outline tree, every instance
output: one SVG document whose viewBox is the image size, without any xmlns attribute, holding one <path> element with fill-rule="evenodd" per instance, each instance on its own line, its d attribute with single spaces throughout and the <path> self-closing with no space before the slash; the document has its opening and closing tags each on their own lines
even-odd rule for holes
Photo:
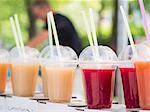
<svg viewBox="0 0 150 112">
<path fill-rule="evenodd" d="M 118 19 L 118 0 L 114 0 L 114 4 L 113 7 L 114 5 L 113 10 L 114 10 L 113 13 L 113 21 L 112 34 L 112 38 L 111 39 L 112 43 L 112 47 L 115 51 L 116 50 L 117 44 L 117 25 L 118 21 L 117 23 Z"/>
<path fill-rule="evenodd" d="M 35 18 L 32 12 L 32 7 L 31 6 L 33 2 L 33 0 L 24 0 L 25 3 L 28 16 L 29 24 L 28 28 L 29 34 L 29 40 L 32 39 L 32 36 L 33 38 L 36 32 Z"/>
</svg>

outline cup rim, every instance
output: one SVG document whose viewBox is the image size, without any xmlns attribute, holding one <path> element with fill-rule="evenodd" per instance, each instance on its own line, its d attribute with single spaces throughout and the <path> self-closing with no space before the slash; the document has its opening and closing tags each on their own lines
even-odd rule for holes
<svg viewBox="0 0 150 112">
<path fill-rule="evenodd" d="M 54 60 L 40 60 L 41 64 L 42 63 L 48 63 L 48 65 L 59 64 L 78 64 L 80 63 L 76 60 L 71 60 L 65 61 L 61 60 L 63 61 L 56 60 L 58 61 Z M 47 62 L 45 62 L 45 61 L 46 61 Z"/>
<path fill-rule="evenodd" d="M 112 64 L 117 65 L 118 61 L 79 61 L 79 65 L 86 64 L 105 64 L 103 65 L 107 64 L 105 65 L 109 64 Z"/>
</svg>

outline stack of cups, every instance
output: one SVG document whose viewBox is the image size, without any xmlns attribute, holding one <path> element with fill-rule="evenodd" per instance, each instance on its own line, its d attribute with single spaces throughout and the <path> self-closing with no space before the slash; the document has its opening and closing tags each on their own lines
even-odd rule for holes
<svg viewBox="0 0 150 112">
<path fill-rule="evenodd" d="M 95 58 L 93 51 L 93 50 L 95 47 L 96 46 L 90 47 L 92 46 L 89 46 L 82 51 L 79 57 L 79 64 L 82 70 L 83 75 L 83 79 L 85 90 L 86 95 L 87 105 L 89 109 L 95 109 L 110 108 L 112 104 L 113 94 L 114 90 L 114 86 L 115 76 L 116 66 L 115 62 L 117 61 L 117 57 L 113 50 L 106 46 L 97 46 L 98 50 L 99 57 L 97 58 Z"/>
<path fill-rule="evenodd" d="M 138 53 L 138 58 L 139 59 L 135 60 L 135 64 L 134 62 L 136 70 L 137 80 L 139 95 L 139 99 L 140 107 L 143 109 L 150 109 L 150 48 L 145 44 L 142 44 L 138 45 L 136 49 Z"/>
<path fill-rule="evenodd" d="M 9 52 L 7 50 L 1 49 L 0 50 L 0 93 L 5 93 L 6 83 L 7 81 L 8 69 L 11 69 L 11 64 L 9 64 Z"/>
<path fill-rule="evenodd" d="M 123 49 L 121 53 L 119 55 L 119 68 L 121 75 L 123 87 L 124 93 L 125 104 L 127 109 L 138 108 L 139 108 L 139 100 L 138 91 L 137 82 L 136 73 L 133 60 L 133 53 L 131 47 L 131 45 L 129 45 L 124 49 Z"/>
<path fill-rule="evenodd" d="M 35 91 L 36 83 L 37 78 L 39 69 L 39 64 L 38 59 L 39 53 L 36 49 L 27 47 L 23 48 L 25 49 L 25 55 L 20 55 L 19 52 L 21 52 L 21 48 L 16 48 L 15 46 L 10 52 L 10 60 L 12 65 L 11 76 L 13 92 L 14 95 L 17 96 L 29 97 L 34 96 Z"/>
<path fill-rule="evenodd" d="M 47 94 L 50 101 L 50 102 L 63 103 L 67 103 L 71 101 L 72 95 L 73 82 L 74 80 L 75 72 L 77 65 L 77 61 L 78 59 L 76 54 L 71 48 L 67 47 L 59 46 L 60 51 L 61 55 L 61 59 L 58 53 L 57 46 L 48 46 L 42 50 L 41 54 L 42 74 L 43 86 L 45 97 Z"/>
</svg>

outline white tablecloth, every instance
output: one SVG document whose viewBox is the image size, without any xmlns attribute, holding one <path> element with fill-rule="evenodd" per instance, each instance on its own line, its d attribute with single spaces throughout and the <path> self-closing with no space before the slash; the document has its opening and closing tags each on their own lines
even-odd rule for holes
<svg viewBox="0 0 150 112">
<path fill-rule="evenodd" d="M 12 98 L 8 98 L 0 97 L 0 112 L 77 112 L 79 111 L 75 109 L 78 107 L 69 107 L 68 104 L 52 103 L 51 103 L 47 101 L 46 100 L 46 104 L 40 103 L 39 103 L 35 100 L 29 100 L 29 98 L 15 97 L 13 96 Z M 126 112 L 125 106 L 120 104 L 121 105 L 115 104 L 113 104 L 111 109 L 103 110 L 92 110 L 81 108 L 77 108 L 80 109 L 84 109 L 85 112 Z"/>
</svg>

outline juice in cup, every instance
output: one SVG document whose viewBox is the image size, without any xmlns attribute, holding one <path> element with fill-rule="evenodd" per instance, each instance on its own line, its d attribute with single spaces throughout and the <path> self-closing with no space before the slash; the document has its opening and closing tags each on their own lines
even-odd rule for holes
<svg viewBox="0 0 150 112">
<path fill-rule="evenodd" d="M 12 75 L 11 75 L 13 90 L 13 94 L 16 96 L 20 96 L 27 97 L 34 96 L 36 84 L 36 82 L 38 74 L 39 65 L 38 64 L 34 64 L 20 63 L 13 63 L 12 66 Z"/>
<path fill-rule="evenodd" d="M 45 97 L 48 97 L 48 91 L 47 78 L 46 69 L 44 65 L 41 65 L 42 79 L 43 88 L 43 92 Z"/>
<path fill-rule="evenodd" d="M 73 84 L 75 73 L 75 68 L 71 67 L 46 67 L 47 76 L 48 88 L 48 95 L 50 102 L 65 103 L 70 102 L 71 98 L 72 98 L 72 94 Z"/>
<path fill-rule="evenodd" d="M 6 84 L 7 80 L 8 70 L 11 66 L 10 64 L 0 64 L 0 93 L 4 93 L 5 92 Z"/>
<path fill-rule="evenodd" d="M 12 48 L 9 54 L 11 64 L 12 64 L 11 74 L 11 78 L 13 93 L 15 96 L 19 96 L 28 97 L 34 96 L 36 85 L 37 78 L 39 71 L 39 60 L 38 58 L 39 54 L 38 50 L 30 47 L 25 46 L 24 49 L 24 53 L 22 49 L 23 48 L 18 48 L 16 47 Z"/>
<path fill-rule="evenodd" d="M 49 101 L 52 102 L 61 103 L 65 103 L 70 102 L 70 101 L 72 97 L 73 83 L 74 79 L 75 71 L 77 64 L 77 56 L 74 50 L 69 47 L 65 46 L 59 46 L 60 50 L 61 58 L 58 52 L 58 50 L 56 46 L 46 46 L 41 52 L 40 57 L 42 72 L 43 76 L 42 76 L 44 92 L 44 96 L 48 94 Z"/>
<path fill-rule="evenodd" d="M 79 57 L 79 62 L 83 75 L 83 79 L 85 91 L 86 97 L 87 105 L 89 109 L 98 109 L 107 108 L 111 108 L 113 96 L 114 87 L 115 77 L 115 73 L 116 69 L 115 65 L 117 64 L 113 63 L 117 60 L 117 57 L 113 50 L 106 46 L 98 46 L 97 48 L 99 56 L 95 56 L 93 52 L 94 48 L 93 50 L 94 47 L 89 46 L 82 51 Z"/>
<path fill-rule="evenodd" d="M 139 94 L 139 99 L 140 107 L 144 109 L 150 109 L 150 62 L 138 61 L 140 62 L 135 62 L 136 73 L 137 77 L 138 88 Z"/>
<path fill-rule="evenodd" d="M 124 95 L 125 102 L 126 108 L 130 109 L 135 108 L 139 108 L 139 101 L 138 88 L 137 81 L 136 72 L 134 64 L 132 60 L 134 59 L 133 55 L 133 51 L 132 50 L 131 45 L 129 45 L 125 47 L 121 52 L 118 57 L 119 57 L 120 63 L 119 68 L 121 75 L 123 87 Z"/>
<path fill-rule="evenodd" d="M 112 103 L 113 92 L 114 88 L 115 73 L 115 69 L 89 69 L 83 68 L 82 71 L 83 71 L 83 75 L 85 84 L 86 95 L 87 99 L 87 104 L 89 109 L 95 109 L 110 108 Z"/>
<path fill-rule="evenodd" d="M 129 68 L 125 67 L 121 67 L 120 69 L 119 67 L 121 74 L 122 81 L 123 85 L 124 95 L 126 108 L 139 108 L 139 99 L 138 92 L 137 81 L 135 69 L 134 67 Z"/>
</svg>

